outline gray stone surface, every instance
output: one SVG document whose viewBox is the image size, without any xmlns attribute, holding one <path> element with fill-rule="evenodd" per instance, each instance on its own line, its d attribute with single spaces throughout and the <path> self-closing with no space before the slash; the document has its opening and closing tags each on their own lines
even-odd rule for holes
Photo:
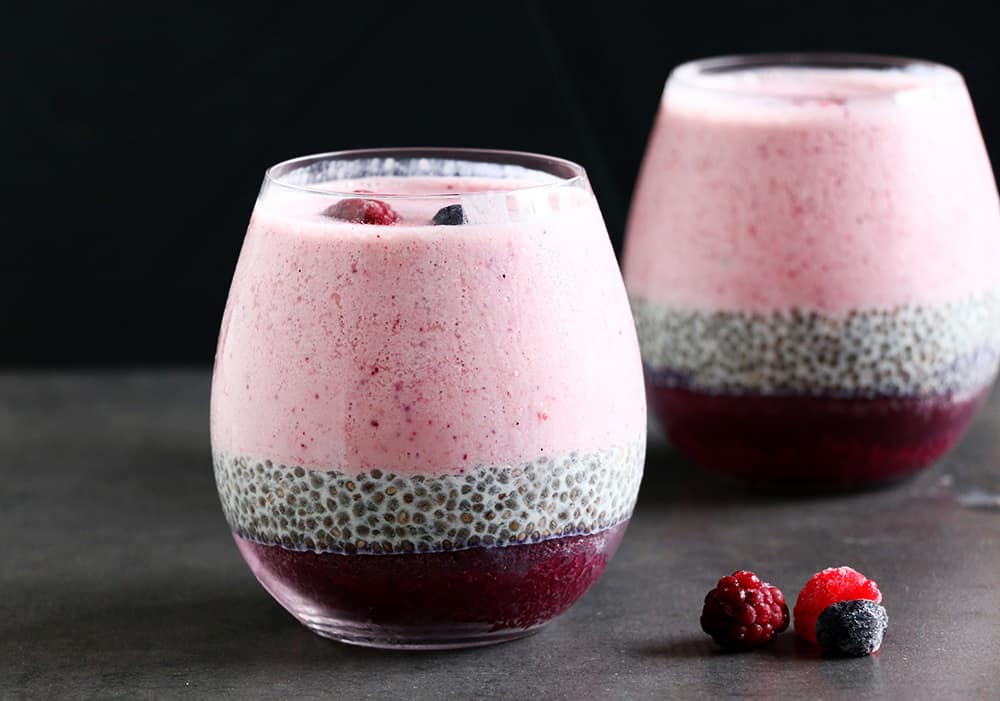
<svg viewBox="0 0 1000 701">
<path fill-rule="evenodd" d="M 295 622 L 256 584 L 229 537 L 212 481 L 207 429 L 208 376 L 206 372 L 0 374 L 0 698 L 375 698 L 592 699 L 757 697 L 838 699 L 852 696 L 917 699 L 1000 698 L 1000 471 L 1000 397 L 980 416 L 959 450 L 932 470 L 892 488 L 850 495 L 796 497 L 759 494 L 702 476 L 658 442 L 652 445 L 638 509 L 621 550 L 602 580 L 568 614 L 534 637 L 491 648 L 449 653 L 393 653 L 350 648 L 315 637 Z M 745 565 L 781 587 L 791 600 L 811 573 L 830 564 L 851 564 L 879 581 L 892 622 L 880 655 L 859 659 L 825 659 L 787 632 L 772 647 L 755 653 L 721 654 L 698 629 L 702 597 L 720 575 Z"/>
</svg>

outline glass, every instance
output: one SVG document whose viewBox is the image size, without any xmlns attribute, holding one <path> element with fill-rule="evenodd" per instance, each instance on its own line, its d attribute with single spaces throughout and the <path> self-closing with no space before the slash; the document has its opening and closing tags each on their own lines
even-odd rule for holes
<svg viewBox="0 0 1000 701">
<path fill-rule="evenodd" d="M 599 209 L 582 168 L 567 161 L 524 153 L 438 149 L 399 149 L 331 153 L 291 160 L 269 169 L 251 218 L 222 322 L 212 387 L 211 433 L 215 473 L 223 508 L 240 551 L 265 589 L 296 618 L 321 636 L 374 647 L 440 648 L 482 645 L 522 636 L 562 613 L 596 581 L 621 542 L 639 488 L 645 449 L 645 402 L 640 355 L 625 290 Z"/>
<path fill-rule="evenodd" d="M 626 233 L 624 273 L 639 334 L 651 405 L 675 446 L 710 470 L 768 482 L 856 485 L 891 480 L 928 466 L 956 443 L 995 379 L 1000 345 L 997 282 L 1000 212 L 995 183 L 964 81 L 956 70 L 929 62 L 885 57 L 817 54 L 722 57 L 681 65 L 668 78 L 637 185 Z"/>
</svg>

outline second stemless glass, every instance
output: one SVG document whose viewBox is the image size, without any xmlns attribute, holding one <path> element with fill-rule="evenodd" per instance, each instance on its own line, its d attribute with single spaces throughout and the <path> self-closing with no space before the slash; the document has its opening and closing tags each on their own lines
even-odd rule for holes
<svg viewBox="0 0 1000 701">
<path fill-rule="evenodd" d="M 670 75 L 634 196 L 625 245 L 624 272 L 639 333 L 651 404 L 675 445 L 706 468 L 766 481 L 858 484 L 895 478 L 929 465 L 956 442 L 987 394 L 996 372 L 1000 342 L 999 284 L 1000 212 L 993 176 L 964 82 L 955 70 L 928 62 L 882 57 L 831 55 L 765 55 L 709 59 L 680 66 Z"/>
<path fill-rule="evenodd" d="M 264 588 L 313 632 L 347 642 L 380 647 L 440 648 L 487 644 L 525 635 L 567 609 L 598 578 L 621 540 L 636 498 L 645 450 L 645 401 L 638 347 L 625 291 L 601 215 L 582 168 L 567 161 L 521 153 L 438 149 L 400 149 L 334 153 L 291 160 L 269 170 L 249 225 L 222 323 L 212 388 L 212 445 L 219 493 L 238 547 Z"/>
</svg>

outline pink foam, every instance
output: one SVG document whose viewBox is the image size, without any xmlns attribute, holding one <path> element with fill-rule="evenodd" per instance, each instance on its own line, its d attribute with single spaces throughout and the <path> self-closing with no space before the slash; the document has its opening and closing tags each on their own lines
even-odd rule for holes
<svg viewBox="0 0 1000 701">
<path fill-rule="evenodd" d="M 945 301 L 996 287 L 1000 245 L 1000 209 L 989 162 L 962 79 L 948 69 L 909 71 L 765 69 L 707 78 L 708 90 L 673 80 L 668 84 L 643 165 L 630 216 L 624 266 L 630 293 L 665 305 L 759 311 L 797 306 L 835 313 L 850 309 Z"/>
<path fill-rule="evenodd" d="M 623 286 L 598 208 L 589 194 L 562 202 L 560 211 L 522 221 L 435 227 L 426 225 L 439 203 L 397 203 L 404 221 L 391 227 L 349 224 L 318 215 L 317 197 L 266 198 L 259 202 L 249 227 L 222 324 L 213 383 L 212 436 L 216 449 L 310 467 L 349 469 L 387 468 L 401 472 L 458 472 L 478 464 L 500 464 L 633 441 L 645 428 L 645 405 L 637 344 Z"/>
</svg>

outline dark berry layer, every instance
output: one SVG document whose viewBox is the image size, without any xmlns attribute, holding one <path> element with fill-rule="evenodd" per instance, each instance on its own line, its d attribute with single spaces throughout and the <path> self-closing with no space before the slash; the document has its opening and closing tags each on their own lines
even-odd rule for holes
<svg viewBox="0 0 1000 701">
<path fill-rule="evenodd" d="M 557 538 L 536 543 L 505 547 L 472 547 L 461 551 L 386 555 L 351 555 L 294 551 L 279 546 L 258 544 L 236 536 L 237 545 L 259 580 L 278 601 L 298 617 L 308 617 L 351 626 L 364 624 L 392 626 L 397 631 L 410 626 L 424 630 L 440 626 L 442 631 L 472 625 L 486 631 L 528 629 L 544 623 L 567 610 L 598 579 L 621 542 L 627 521 L 598 533 Z"/>
<path fill-rule="evenodd" d="M 648 390 L 651 404 L 674 445 L 701 466 L 714 471 L 755 480 L 853 484 L 890 480 L 927 467 L 957 442 L 988 393 L 988 388 L 965 398 L 933 397 L 862 399 L 736 395 L 718 395 L 650 384 Z"/>
</svg>

